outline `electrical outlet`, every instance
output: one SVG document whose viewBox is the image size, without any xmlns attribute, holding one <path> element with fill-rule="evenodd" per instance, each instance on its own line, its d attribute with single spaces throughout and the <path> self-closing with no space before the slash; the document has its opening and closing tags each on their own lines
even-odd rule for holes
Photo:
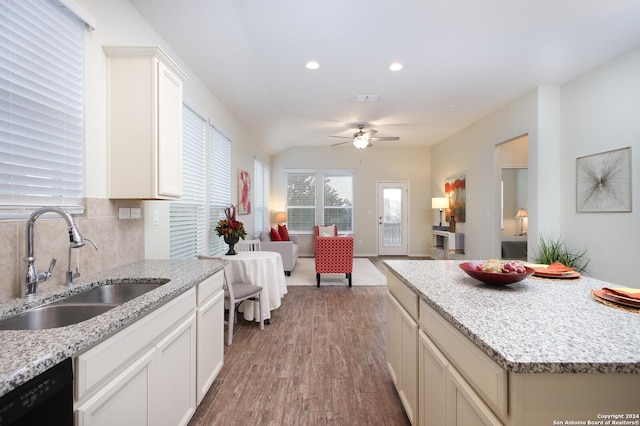
<svg viewBox="0 0 640 426">
<path fill-rule="evenodd" d="M 131 217 L 131 209 L 129 208 L 119 208 L 119 214 L 118 218 L 121 219 L 130 219 Z"/>
<path fill-rule="evenodd" d="M 141 217 L 141 208 L 131 208 L 131 219 L 140 219 Z"/>
</svg>

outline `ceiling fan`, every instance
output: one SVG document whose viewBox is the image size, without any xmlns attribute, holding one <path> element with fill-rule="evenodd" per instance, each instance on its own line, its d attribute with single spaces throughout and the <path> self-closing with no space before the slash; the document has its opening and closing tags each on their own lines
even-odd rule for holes
<svg viewBox="0 0 640 426">
<path fill-rule="evenodd" d="M 345 141 L 330 145 L 335 146 L 343 144 L 352 141 L 354 146 L 359 149 L 369 148 L 374 145 L 370 142 L 379 141 L 392 141 L 399 140 L 399 137 L 374 137 L 378 130 L 370 129 L 364 132 L 364 125 L 358 125 L 358 131 L 354 133 L 352 137 L 338 136 L 334 136 L 330 135 L 329 137 L 349 139 L 349 141 Z"/>
</svg>

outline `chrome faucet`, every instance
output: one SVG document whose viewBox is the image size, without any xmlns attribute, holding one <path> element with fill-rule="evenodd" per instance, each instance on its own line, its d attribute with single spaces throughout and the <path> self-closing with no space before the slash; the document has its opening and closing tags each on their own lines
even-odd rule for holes
<svg viewBox="0 0 640 426">
<path fill-rule="evenodd" d="M 27 239 L 25 263 L 26 263 L 21 285 L 21 296 L 28 298 L 34 297 L 37 293 L 38 284 L 45 281 L 50 278 L 57 259 L 53 258 L 50 264 L 47 272 L 38 273 L 35 266 L 34 247 L 34 225 L 37 219 L 44 213 L 56 213 L 66 220 L 68 226 L 69 238 L 72 249 L 73 248 L 83 247 L 85 243 L 83 238 L 76 226 L 72 216 L 66 211 L 57 207 L 43 207 L 36 210 L 29 216 L 26 226 L 26 235 Z"/>
</svg>

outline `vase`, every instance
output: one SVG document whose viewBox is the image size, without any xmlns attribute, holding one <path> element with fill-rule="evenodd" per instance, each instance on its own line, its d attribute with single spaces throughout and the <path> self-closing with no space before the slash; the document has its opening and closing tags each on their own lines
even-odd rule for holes
<svg viewBox="0 0 640 426">
<path fill-rule="evenodd" d="M 227 245 L 228 243 L 229 248 L 228 253 L 227 251 L 226 255 L 235 255 L 237 254 L 235 250 L 234 249 L 234 245 L 239 241 L 239 237 L 237 236 L 227 236 L 229 237 L 224 237 L 224 240 Z"/>
</svg>

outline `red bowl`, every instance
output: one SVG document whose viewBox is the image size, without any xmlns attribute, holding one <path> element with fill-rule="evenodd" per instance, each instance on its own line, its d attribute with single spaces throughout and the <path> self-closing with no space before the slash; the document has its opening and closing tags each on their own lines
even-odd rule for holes
<svg viewBox="0 0 640 426">
<path fill-rule="evenodd" d="M 479 271 L 475 268 L 484 262 L 466 262 L 459 265 L 460 268 L 470 276 L 487 284 L 496 285 L 506 285 L 515 283 L 523 280 L 534 274 L 535 271 L 531 268 L 525 266 L 526 273 L 495 273 Z"/>
</svg>

